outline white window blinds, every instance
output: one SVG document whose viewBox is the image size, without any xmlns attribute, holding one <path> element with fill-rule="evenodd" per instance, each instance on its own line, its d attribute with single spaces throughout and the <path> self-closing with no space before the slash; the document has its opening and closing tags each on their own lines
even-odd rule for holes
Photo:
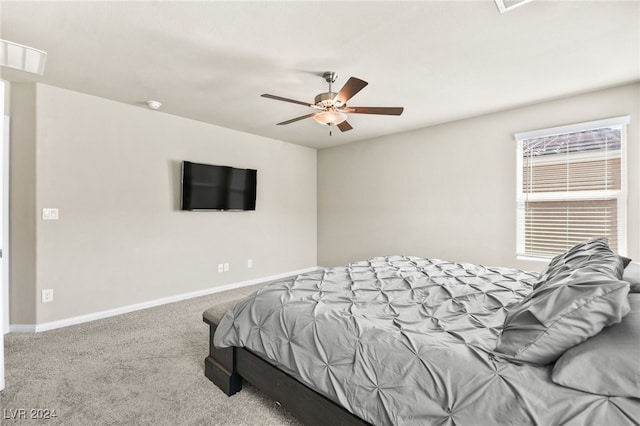
<svg viewBox="0 0 640 426">
<path fill-rule="evenodd" d="M 517 134 L 518 149 L 517 210 L 517 252 L 518 256 L 549 258 L 566 250 L 577 243 L 593 237 L 608 236 L 611 249 L 621 254 L 626 253 L 626 204 L 625 153 L 627 116 L 610 119 Z"/>
</svg>

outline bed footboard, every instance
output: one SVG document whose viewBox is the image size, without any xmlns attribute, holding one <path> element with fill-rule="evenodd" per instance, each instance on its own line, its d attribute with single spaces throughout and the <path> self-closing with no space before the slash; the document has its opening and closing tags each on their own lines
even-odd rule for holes
<svg viewBox="0 0 640 426">
<path fill-rule="evenodd" d="M 213 339 L 216 328 L 226 309 L 218 308 L 204 312 L 203 321 L 208 324 L 210 329 L 209 344 L 209 355 L 205 360 L 205 376 L 222 390 L 226 395 L 230 396 L 241 390 L 243 379 L 272 398 L 280 405 L 308 426 L 324 426 L 328 424 L 339 426 L 364 426 L 369 424 L 287 374 L 281 371 L 247 349 L 235 347 L 223 348 L 216 348 L 213 344 Z"/>
</svg>

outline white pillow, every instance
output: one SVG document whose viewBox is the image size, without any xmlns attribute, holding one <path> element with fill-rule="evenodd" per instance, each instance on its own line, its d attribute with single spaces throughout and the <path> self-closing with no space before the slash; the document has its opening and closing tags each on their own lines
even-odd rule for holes
<svg viewBox="0 0 640 426">
<path fill-rule="evenodd" d="M 636 262 L 632 262 L 625 268 L 622 280 L 630 283 L 630 293 L 640 293 L 640 263 Z"/>
<path fill-rule="evenodd" d="M 605 328 L 598 334 L 565 352 L 556 362 L 552 374 L 552 380 L 560 385 L 595 394 L 636 398 L 640 398 L 640 294 L 630 294 L 628 298 L 631 309 L 630 313 L 622 319 L 621 323 Z"/>
</svg>

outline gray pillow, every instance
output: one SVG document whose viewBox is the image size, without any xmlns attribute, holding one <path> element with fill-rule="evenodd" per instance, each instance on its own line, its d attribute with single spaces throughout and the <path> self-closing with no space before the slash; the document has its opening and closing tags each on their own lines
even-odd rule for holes
<svg viewBox="0 0 640 426">
<path fill-rule="evenodd" d="M 640 263 L 634 262 L 630 262 L 624 271 L 623 280 L 630 283 L 630 293 L 640 293 Z"/>
<path fill-rule="evenodd" d="M 613 325 L 604 329 L 598 334 L 565 352 L 557 361 L 552 372 L 552 380 L 560 385 L 591 393 L 613 396 L 640 398 L 640 294 L 630 294 L 628 298 L 631 309 L 630 313 L 622 319 L 621 323 Z"/>
<path fill-rule="evenodd" d="M 607 238 L 602 237 L 588 240 L 577 244 L 565 252 L 553 258 L 545 269 L 541 274 L 538 280 L 533 286 L 534 290 L 557 277 L 570 275 L 576 269 L 583 266 L 588 263 L 590 267 L 612 275 L 618 279 L 622 278 L 624 270 L 624 259 L 613 253 L 609 247 Z M 616 256 L 620 261 L 613 261 Z"/>
<path fill-rule="evenodd" d="M 629 312 L 627 297 L 629 290 L 629 284 L 602 270 L 590 268 L 588 263 L 568 274 L 563 273 L 539 286 L 507 313 L 503 328 L 495 350 L 496 355 L 517 362 L 525 362 L 537 365 L 546 365 L 552 363 L 565 351 L 601 331 L 604 327 L 620 322 L 621 318 Z M 611 261 L 622 262 L 616 255 Z"/>
</svg>

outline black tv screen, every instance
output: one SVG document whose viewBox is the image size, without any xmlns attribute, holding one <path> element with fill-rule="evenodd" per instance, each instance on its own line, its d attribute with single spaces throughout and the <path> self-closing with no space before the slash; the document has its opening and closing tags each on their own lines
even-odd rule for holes
<svg viewBox="0 0 640 426">
<path fill-rule="evenodd" d="M 195 163 L 183 160 L 182 171 L 182 187 L 181 206 L 182 210 L 255 210 L 257 181 L 257 171 L 252 169 L 242 169 L 226 166 L 212 165 Z"/>
</svg>

